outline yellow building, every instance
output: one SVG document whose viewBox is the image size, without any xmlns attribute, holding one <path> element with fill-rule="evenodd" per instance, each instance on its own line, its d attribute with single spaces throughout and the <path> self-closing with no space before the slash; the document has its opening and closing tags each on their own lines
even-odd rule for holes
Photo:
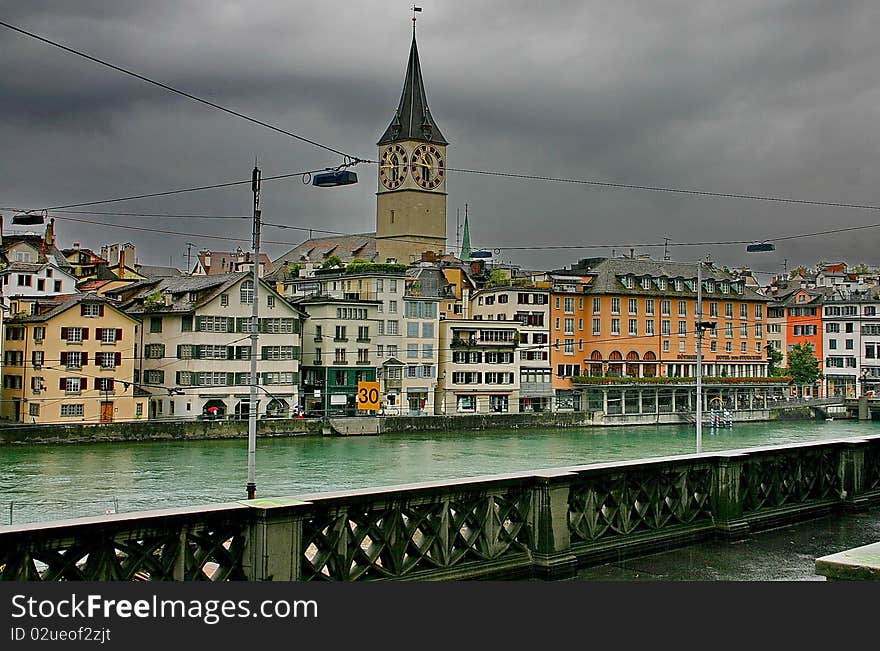
<svg viewBox="0 0 880 651">
<path fill-rule="evenodd" d="M 134 397 L 135 387 L 133 383 L 135 348 L 138 338 L 139 322 L 121 311 L 108 301 L 90 293 L 71 296 L 57 296 L 50 299 L 12 299 L 10 306 L 11 317 L 5 323 L 3 354 L 2 418 L 16 422 L 49 424 L 110 422 L 145 417 L 145 397 Z"/>
</svg>

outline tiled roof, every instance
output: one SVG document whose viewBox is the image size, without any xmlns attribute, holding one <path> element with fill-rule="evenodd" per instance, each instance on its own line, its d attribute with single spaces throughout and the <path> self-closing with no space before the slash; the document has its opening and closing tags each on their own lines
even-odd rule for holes
<svg viewBox="0 0 880 651">
<path fill-rule="evenodd" d="M 638 281 L 641 277 L 693 280 L 697 278 L 697 263 L 689 263 L 655 260 L 647 258 L 591 258 L 582 260 L 570 270 L 561 270 L 552 272 L 553 274 L 568 275 L 589 274 L 594 275 L 594 280 L 585 287 L 586 292 L 592 294 L 621 293 L 657 296 L 676 295 L 673 285 L 662 291 L 652 283 L 649 289 L 642 289 Z M 702 273 L 703 280 L 726 281 L 730 282 L 745 281 L 732 274 L 703 262 Z M 738 298 L 742 300 L 767 300 L 751 287 L 745 286 L 741 294 L 724 294 L 718 290 L 716 285 L 716 292 L 703 292 L 705 298 L 715 297 Z M 625 276 L 633 276 L 636 280 L 631 289 L 625 287 L 619 279 Z M 695 293 L 687 289 L 682 295 Z"/>
<path fill-rule="evenodd" d="M 361 234 L 334 236 L 310 239 L 303 242 L 276 259 L 274 264 L 278 272 L 284 263 L 293 264 L 300 264 L 307 261 L 321 263 L 331 256 L 336 255 L 346 264 L 358 258 L 373 262 L 377 257 L 375 232 Z"/>
<path fill-rule="evenodd" d="M 218 251 L 211 251 L 207 253 L 199 253 L 198 260 L 208 275 L 218 275 L 238 272 L 237 266 L 240 264 L 250 265 L 252 254 L 250 251 L 236 251 L 232 252 Z M 267 254 L 261 253 L 259 256 L 260 262 L 263 266 L 265 275 L 275 270 L 273 264 Z M 207 258 L 210 258 L 210 265 L 206 264 Z"/>
<path fill-rule="evenodd" d="M 40 299 L 36 302 L 46 310 L 40 314 L 32 315 L 28 315 L 21 317 L 13 317 L 10 322 L 14 321 L 30 323 L 31 322 L 45 322 L 67 310 L 83 302 L 98 303 L 110 306 L 118 311 L 122 311 L 108 300 L 93 293 L 83 293 L 72 295 L 60 295 L 49 297 L 45 299 Z"/>
</svg>

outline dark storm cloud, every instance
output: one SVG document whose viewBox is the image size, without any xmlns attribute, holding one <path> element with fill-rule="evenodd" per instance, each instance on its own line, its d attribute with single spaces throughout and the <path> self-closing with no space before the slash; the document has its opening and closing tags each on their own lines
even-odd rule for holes
<svg viewBox="0 0 880 651">
<path fill-rule="evenodd" d="M 419 24 L 419 50 L 432 113 L 449 141 L 450 166 L 628 183 L 878 204 L 877 175 L 880 46 L 875 42 L 880 10 L 875 2 L 765 1 L 733 2 L 427 2 Z M 375 157 L 375 144 L 398 101 L 410 36 L 407 3 L 367 2 L 345 7 L 296 2 L 44 2 L 0 3 L 0 18 L 356 155 Z M 243 178 L 257 154 L 266 174 L 335 164 L 338 158 L 0 29 L 0 143 L 0 205 L 52 205 Z M 467 202 L 473 241 L 479 246 L 575 243 L 620 245 L 616 253 L 645 242 L 755 239 L 880 221 L 872 212 L 730 200 L 452 174 L 449 178 L 449 236 L 454 245 L 456 216 Z M 299 182 L 266 184 L 263 207 L 280 222 L 354 232 L 373 229 L 375 171 L 361 166 L 361 184 L 333 192 L 304 189 Z M 747 255 L 743 246 L 676 247 L 672 257 L 689 259 L 710 254 L 722 264 L 749 264 L 760 270 L 839 259 L 880 263 L 875 230 L 857 234 L 788 241 L 772 255 Z M 90 243 L 134 239 L 144 262 L 179 264 L 185 241 L 216 250 L 236 244 L 197 238 L 199 233 L 247 238 L 247 224 L 193 220 L 183 230 L 170 221 L 144 219 L 133 223 L 189 232 L 189 237 L 164 237 L 73 222 L 62 223 L 62 240 Z M 153 212 L 247 213 L 248 192 L 232 190 L 114 206 Z M 567 252 L 518 251 L 502 254 L 529 267 L 555 267 L 604 250 Z M 290 230 L 267 233 L 268 240 L 297 241 L 302 237 Z"/>
</svg>

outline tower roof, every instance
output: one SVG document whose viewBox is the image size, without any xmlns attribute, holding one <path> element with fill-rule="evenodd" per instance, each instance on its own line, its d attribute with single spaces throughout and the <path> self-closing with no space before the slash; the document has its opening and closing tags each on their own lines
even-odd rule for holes
<svg viewBox="0 0 880 651">
<path fill-rule="evenodd" d="M 443 145 L 448 144 L 434 121 L 429 110 L 421 72 L 416 40 L 414 30 L 402 94 L 398 107 L 390 124 L 376 145 L 382 145 L 405 140 L 411 140 Z"/>
<path fill-rule="evenodd" d="M 465 218 L 463 236 L 460 254 L 460 259 L 464 261 L 471 261 L 471 250 L 468 218 L 466 214 Z"/>
</svg>

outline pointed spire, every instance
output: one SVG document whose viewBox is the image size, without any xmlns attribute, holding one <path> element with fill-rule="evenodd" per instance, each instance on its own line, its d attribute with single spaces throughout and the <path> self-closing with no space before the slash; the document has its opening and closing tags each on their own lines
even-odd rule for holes
<svg viewBox="0 0 880 651">
<path fill-rule="evenodd" d="M 461 250 L 459 258 L 463 261 L 470 261 L 471 257 L 470 244 L 470 239 L 468 218 L 467 215 L 465 217 Z"/>
<path fill-rule="evenodd" d="M 413 36 L 403 89 L 399 104 L 391 123 L 377 144 L 382 145 L 404 140 L 411 140 L 442 145 L 448 144 L 433 119 L 429 110 L 421 72 L 414 27 Z"/>
</svg>

